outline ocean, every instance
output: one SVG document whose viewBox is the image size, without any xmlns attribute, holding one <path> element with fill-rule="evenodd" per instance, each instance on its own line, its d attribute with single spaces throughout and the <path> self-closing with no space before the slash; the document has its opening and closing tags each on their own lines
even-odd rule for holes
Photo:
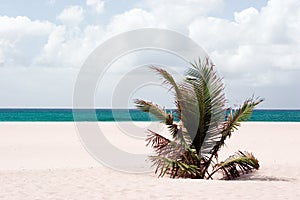
<svg viewBox="0 0 300 200">
<path fill-rule="evenodd" d="M 41 121 L 45 122 L 72 121 L 155 121 L 154 117 L 148 114 L 135 109 L 103 109 L 89 110 L 81 109 L 77 110 L 67 109 L 0 109 L 0 121 L 4 121 L 9 122 L 9 121 L 20 122 L 32 121 L 37 122 Z M 260 110 L 254 110 L 251 117 L 248 121 L 277 122 L 300 122 L 300 110 L 267 110 L 264 109 Z M 74 118 L 73 112 L 76 114 Z"/>
</svg>

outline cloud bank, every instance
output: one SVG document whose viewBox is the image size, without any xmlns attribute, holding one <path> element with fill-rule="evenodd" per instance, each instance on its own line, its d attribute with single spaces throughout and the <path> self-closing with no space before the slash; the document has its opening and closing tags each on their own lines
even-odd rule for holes
<svg viewBox="0 0 300 200">
<path fill-rule="evenodd" d="M 57 14 L 56 21 L 33 20 L 25 16 L 10 17 L 6 16 L 0 16 L 0 72 L 7 75 L 9 70 L 15 71 L 19 68 L 45 69 L 50 68 L 56 68 L 63 71 L 72 70 L 74 76 L 91 51 L 108 38 L 115 34 L 134 29 L 147 27 L 166 28 L 178 31 L 189 36 L 207 51 L 215 63 L 227 86 L 228 94 L 228 99 L 233 99 L 232 104 L 251 95 L 255 92 L 257 95 L 264 96 L 272 102 L 266 103 L 265 107 L 299 107 L 300 97 L 294 93 L 300 84 L 299 80 L 300 74 L 300 2 L 296 0 L 281 1 L 277 0 L 269 0 L 266 6 L 259 8 L 250 7 L 233 13 L 234 20 L 213 16 L 209 13 L 221 12 L 224 2 L 220 0 L 207 1 L 197 0 L 180 1 L 156 0 L 152 1 L 146 0 L 138 2 L 131 9 L 110 16 L 106 23 L 87 23 L 88 19 L 97 16 L 100 20 L 106 12 L 104 1 L 98 0 L 87 0 L 85 6 L 75 5 L 67 5 Z M 288 105 L 284 105 L 286 101 L 285 96 L 289 98 Z M 282 91 L 282 95 L 278 95 L 278 90 Z M 73 88 L 70 83 L 68 89 Z M 53 5 L 56 1 L 50 1 Z"/>
</svg>

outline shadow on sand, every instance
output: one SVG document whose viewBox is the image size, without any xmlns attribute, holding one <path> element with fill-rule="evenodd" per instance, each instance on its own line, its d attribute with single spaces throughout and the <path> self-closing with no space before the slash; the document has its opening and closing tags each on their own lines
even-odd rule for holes
<svg viewBox="0 0 300 200">
<path fill-rule="evenodd" d="M 236 179 L 238 181 L 276 181 L 291 182 L 295 181 L 298 179 L 287 177 L 279 177 L 264 175 L 253 173 L 249 173 L 251 174 L 245 174 Z"/>
</svg>

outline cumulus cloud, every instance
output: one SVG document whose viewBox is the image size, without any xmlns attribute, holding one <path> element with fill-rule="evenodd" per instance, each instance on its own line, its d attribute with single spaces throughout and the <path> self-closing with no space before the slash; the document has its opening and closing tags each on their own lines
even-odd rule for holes
<svg viewBox="0 0 300 200">
<path fill-rule="evenodd" d="M 57 17 L 57 19 L 61 21 L 63 24 L 72 26 L 76 26 L 82 22 L 84 18 L 84 11 L 82 7 L 75 5 L 77 6 L 70 6 L 64 9 Z"/>
<path fill-rule="evenodd" d="M 205 16 L 209 13 L 213 11 L 217 10 L 221 8 L 223 4 L 223 0 L 214 0 L 210 1 L 200 0 L 188 0 L 184 1 L 180 0 L 143 0 L 135 5 L 136 7 L 123 13 L 117 15 L 113 17 L 108 26 L 108 31 L 116 32 L 120 32 L 134 29 L 139 28 L 151 27 L 172 29 L 180 32 L 187 33 L 188 26 L 196 17 L 201 16 Z"/>
<path fill-rule="evenodd" d="M 25 34 L 26 35 L 30 34 L 41 35 L 47 34 L 51 29 L 53 26 L 53 24 L 47 21 L 31 20 L 27 17 L 23 16 L 12 17 L 4 16 L 0 16 L 0 23 L 1 21 L 0 32 L 1 36 L 2 36 L 6 38 L 14 38 L 16 39 L 20 37 Z"/>
<path fill-rule="evenodd" d="M 102 13 L 104 9 L 104 1 L 102 0 L 86 0 L 86 5 L 92 7 L 93 9 L 94 10 L 98 13 Z"/>
<path fill-rule="evenodd" d="M 47 3 L 51 5 L 55 4 L 56 2 L 56 0 L 47 0 Z"/>
<path fill-rule="evenodd" d="M 213 0 L 209 1 L 203 0 L 184 0 L 186 1 L 178 0 L 145 0 L 138 4 L 142 8 L 148 11 L 162 24 L 169 28 L 178 30 L 185 31 L 187 25 L 196 17 L 200 16 L 204 16 L 213 11 L 218 10 L 223 6 L 223 0 Z"/>
<path fill-rule="evenodd" d="M 291 96 L 290 90 L 296 90 L 300 83 L 299 79 L 300 73 L 300 40 L 298 36 L 300 35 L 300 29 L 299 25 L 300 19 L 299 11 L 300 7 L 300 2 L 296 0 L 283 1 L 277 0 L 270 0 L 266 6 L 259 10 L 251 7 L 234 13 L 234 21 L 213 17 L 206 17 L 202 16 L 195 19 L 189 26 L 189 34 L 191 38 L 195 40 L 206 49 L 216 65 L 222 76 L 224 76 L 228 90 L 228 98 L 232 99 L 236 98 L 236 102 L 239 102 L 246 97 L 252 94 L 260 95 L 266 97 L 267 101 L 264 106 L 267 107 L 284 107 L 284 96 Z M 300 95 L 295 95 L 289 101 L 293 107 L 299 106 Z M 275 95 L 280 90 L 282 96 Z M 276 96 L 276 102 L 272 102 Z"/>
<path fill-rule="evenodd" d="M 257 17 L 259 13 L 258 10 L 252 7 L 245 9 L 240 12 L 234 12 L 235 21 L 240 24 L 244 23 L 248 23 L 256 18 L 256 15 Z"/>
<path fill-rule="evenodd" d="M 18 16 L 14 17 L 0 16 L 0 75 L 1 73 L 0 85 L 3 97 L 0 101 L 1 107 L 55 107 L 59 106 L 68 107 L 72 106 L 72 97 L 73 85 L 75 81 L 78 70 L 89 53 L 102 41 L 103 29 L 99 26 L 89 25 L 81 29 L 77 27 L 69 27 L 65 25 L 59 25 L 46 21 L 32 20 L 27 17 Z"/>
<path fill-rule="evenodd" d="M 229 100 L 235 95 L 244 100 L 243 94 L 247 97 L 255 91 L 261 92 L 260 96 L 271 95 L 274 88 L 295 88 L 299 85 L 300 65 L 300 16 L 299 12 L 300 4 L 298 0 L 283 1 L 279 0 L 269 0 L 267 5 L 260 9 L 252 7 L 235 12 L 233 20 L 215 17 L 211 17 L 210 13 L 222 8 L 223 0 L 208 1 L 200 0 L 143 0 L 127 11 L 112 16 L 106 25 L 81 23 L 88 18 L 90 13 L 84 11 L 84 9 L 92 9 L 99 13 L 103 12 L 104 0 L 85 0 L 87 8 L 79 6 L 70 6 L 63 9 L 56 19 L 62 23 L 57 23 L 46 21 L 33 20 L 23 16 L 14 17 L 0 16 L 0 66 L 4 68 L 11 68 L 16 66 L 40 68 L 74 69 L 78 69 L 92 50 L 97 47 L 100 43 L 114 34 L 138 28 L 152 27 L 172 29 L 187 34 L 208 51 L 229 88 Z M 249 93 L 240 90 L 240 88 L 248 88 Z M 294 102 L 293 105 L 300 105 Z M 237 102 L 242 101 L 238 98 Z"/>
<path fill-rule="evenodd" d="M 260 11 L 254 8 L 250 8 L 234 13 L 235 18 L 234 21 L 223 19 L 208 17 L 210 18 L 201 17 L 193 21 L 189 26 L 189 30 L 190 36 L 206 48 L 216 63 L 227 76 L 234 77 L 240 77 L 236 74 L 247 74 L 249 80 L 257 85 L 264 84 L 270 84 L 276 82 L 276 76 L 272 77 L 272 70 L 300 70 L 300 49 L 299 39 L 294 35 L 300 35 L 300 30 L 297 25 L 300 20 L 300 16 L 298 11 L 300 7 L 300 2 L 295 0 L 286 1 L 272 0 Z M 258 75 L 265 72 L 270 73 L 267 80 Z"/>
<path fill-rule="evenodd" d="M 55 25 L 49 22 L 36 20 L 32 21 L 27 17 L 20 17 L 22 16 L 14 17 L 0 16 L 0 65 L 10 67 L 25 65 L 30 66 L 34 57 L 35 57 L 39 50 L 47 39 L 47 37 L 51 32 L 55 26 Z"/>
<path fill-rule="evenodd" d="M 104 30 L 101 26 L 93 25 L 89 25 L 81 29 L 77 27 L 71 27 L 64 25 L 59 25 L 46 21 L 32 20 L 27 17 L 14 17 L 0 16 L 0 66 L 5 67 L 29 67 L 34 66 L 43 67 L 64 67 L 79 68 L 90 52 L 103 40 Z"/>
<path fill-rule="evenodd" d="M 154 13 L 159 13 L 160 16 L 165 16 L 165 19 L 169 19 L 170 21 L 174 16 L 175 18 L 176 19 L 183 18 L 182 20 L 190 19 L 197 16 L 202 15 L 202 16 L 207 14 L 211 12 L 212 11 L 217 10 L 221 8 L 223 4 L 223 0 L 214 0 L 210 1 L 202 0 L 184 0 L 186 1 L 178 0 L 143 0 L 139 5 L 150 11 Z"/>
<path fill-rule="evenodd" d="M 104 32 L 102 28 L 98 26 L 93 26 L 91 25 L 86 27 L 82 30 L 74 28 L 75 29 L 70 29 L 65 26 L 56 26 L 54 30 L 49 34 L 48 39 L 46 43 L 43 47 L 40 52 L 34 60 L 34 64 L 38 66 L 46 66 L 55 67 L 62 68 L 60 67 L 80 68 L 87 56 L 91 53 L 93 49 L 97 47 L 103 39 L 102 35 L 104 35 Z"/>
<path fill-rule="evenodd" d="M 159 22 L 158 24 L 154 16 L 150 13 L 144 10 L 139 8 L 135 8 L 124 13 L 114 16 L 107 27 L 107 31 L 111 32 L 112 33 L 117 33 L 131 30 L 133 29 L 151 27 L 159 27 Z"/>
</svg>

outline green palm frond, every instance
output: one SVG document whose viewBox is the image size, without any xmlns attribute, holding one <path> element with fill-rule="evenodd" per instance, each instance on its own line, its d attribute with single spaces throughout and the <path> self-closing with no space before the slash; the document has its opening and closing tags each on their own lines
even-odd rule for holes
<svg viewBox="0 0 300 200">
<path fill-rule="evenodd" d="M 254 98 L 246 100 L 238 109 L 232 111 L 231 109 L 228 117 L 227 115 L 227 122 L 226 120 L 222 131 L 222 137 L 219 145 L 224 145 L 225 140 L 230 137 L 232 132 L 237 129 L 240 125 L 240 122 L 247 121 L 250 117 L 253 111 L 254 107 L 261 103 L 264 100 L 261 98 L 259 98 L 255 100 L 253 99 Z"/>
<path fill-rule="evenodd" d="M 195 178 L 199 176 L 200 175 L 200 171 L 198 166 L 191 164 L 186 163 L 179 160 L 174 160 L 169 158 L 157 156 L 151 156 L 150 158 L 157 167 L 155 173 L 159 173 L 158 177 L 162 177 L 167 174 L 168 175 L 172 178 L 179 178 L 177 177 L 186 178 Z"/>
<path fill-rule="evenodd" d="M 181 135 L 182 138 L 176 138 L 173 140 L 171 140 L 163 136 L 158 133 L 148 130 L 148 136 L 146 139 L 147 144 L 145 145 L 147 146 L 151 145 L 151 146 L 157 155 L 162 156 L 166 156 L 173 159 L 177 159 L 181 157 L 188 151 L 193 154 L 195 154 L 195 153 L 194 149 L 190 148 L 190 145 L 188 144 L 189 140 L 185 138 L 184 139 L 184 134 L 182 132 L 182 130 L 178 130 L 178 135 Z M 199 157 L 195 156 L 194 155 L 193 159 L 197 159 Z"/>
<path fill-rule="evenodd" d="M 213 159 L 218 157 L 218 152 L 225 143 L 225 140 L 229 138 L 234 130 L 235 130 L 240 126 L 240 122 L 245 121 L 250 118 L 252 112 L 255 106 L 256 106 L 264 100 L 260 98 L 259 98 L 255 100 L 254 101 L 253 98 L 245 101 L 239 108 L 234 111 L 230 110 L 226 120 L 223 124 L 223 128 L 220 130 L 221 134 L 221 136 L 220 140 L 215 143 L 210 153 L 211 154 L 209 158 L 210 159 L 207 159 L 204 165 L 206 166 L 204 171 L 206 171 L 210 165 Z"/>
<path fill-rule="evenodd" d="M 194 95 L 186 101 L 192 100 L 192 105 L 195 101 L 198 109 L 192 109 L 198 111 L 195 117 L 195 121 L 190 119 L 192 115 L 189 113 L 188 119 L 185 125 L 189 131 L 190 127 L 195 127 L 195 122 L 197 122 L 197 130 L 191 130 L 193 139 L 193 143 L 199 155 L 201 154 L 206 156 L 210 153 L 213 146 L 218 141 L 221 136 L 220 132 L 219 127 L 220 122 L 224 119 L 225 113 L 224 104 L 225 106 L 224 84 L 223 86 L 222 80 L 216 73 L 213 69 L 213 64 L 208 60 L 210 59 L 205 59 L 203 63 L 199 59 L 199 62 L 192 63 L 192 67 L 188 69 L 186 82 L 191 86 L 192 91 L 188 92 L 190 95 Z M 187 86 L 184 90 L 189 90 Z M 190 106 L 187 102 L 186 104 Z M 191 110 L 190 108 L 186 110 Z"/>
<path fill-rule="evenodd" d="M 239 151 L 240 152 L 235 153 L 235 155 L 231 156 L 223 162 L 220 163 L 219 166 L 212 174 L 220 170 L 222 171 L 225 179 L 233 179 L 238 178 L 242 174 L 248 173 L 258 169 L 259 168 L 259 164 L 257 159 L 255 158 L 253 154 L 247 152 L 243 152 Z"/>
<path fill-rule="evenodd" d="M 163 83 L 168 85 L 172 87 L 169 89 L 174 89 L 178 95 L 180 92 L 176 82 L 175 81 L 171 74 L 169 74 L 166 70 L 153 66 L 151 66 L 150 69 L 151 69 L 157 73 L 162 77 L 163 77 Z"/>
<path fill-rule="evenodd" d="M 175 94 L 175 103 L 177 107 L 177 109 L 176 111 L 178 115 L 179 121 L 181 118 L 181 103 L 180 103 L 182 96 L 180 88 L 175 81 L 172 75 L 167 72 L 166 70 L 153 66 L 149 67 L 163 78 L 163 84 L 170 86 L 170 90 L 174 90 Z"/>
<path fill-rule="evenodd" d="M 232 110 L 232 112 L 229 117 L 231 124 L 236 125 L 234 126 L 232 127 L 236 129 L 236 127 L 237 126 L 241 125 L 237 122 L 247 121 L 251 116 L 253 110 L 255 106 L 256 106 L 264 100 L 261 98 L 255 99 L 255 101 L 252 97 L 251 99 L 247 99 L 238 109 L 234 110 Z"/>
<path fill-rule="evenodd" d="M 165 109 L 163 109 L 157 105 L 152 103 L 153 102 L 147 102 L 143 100 L 136 99 L 134 102 L 135 103 L 137 108 L 142 111 L 145 112 L 152 114 L 155 117 L 159 120 L 163 122 L 167 125 L 172 125 L 173 123 L 173 117 L 171 113 L 167 113 Z"/>
<path fill-rule="evenodd" d="M 146 140 L 147 143 L 146 146 L 152 145 L 150 146 L 155 150 L 159 150 L 169 144 L 171 141 L 163 136 L 150 130 L 147 131 L 151 134 L 149 134 Z"/>
<path fill-rule="evenodd" d="M 190 143 L 188 139 L 189 138 L 184 132 L 180 131 L 179 132 L 178 125 L 172 122 L 174 121 L 173 118 L 172 113 L 167 113 L 166 110 L 165 110 L 161 108 L 157 105 L 152 103 L 153 102 L 147 102 L 143 100 L 136 99 L 135 101 L 136 107 L 140 110 L 144 112 L 150 113 L 159 120 L 166 124 L 168 126 L 170 133 L 174 139 L 177 139 L 184 143 L 184 145 L 190 144 Z"/>
<path fill-rule="evenodd" d="M 147 146 L 151 145 L 156 154 L 156 155 L 170 158 L 175 160 L 181 157 L 184 153 L 186 151 L 185 146 L 180 143 L 179 142 L 168 139 L 165 137 L 161 135 L 150 130 L 148 130 L 148 136 L 146 140 L 147 144 Z"/>
<path fill-rule="evenodd" d="M 147 140 L 146 138 L 147 146 L 151 144 L 151 146 L 155 152 L 156 156 L 151 156 L 149 157 L 151 161 L 156 168 L 155 173 L 159 173 L 159 178 L 167 174 L 173 178 L 177 177 L 188 178 L 194 178 L 199 177 L 200 173 L 199 167 L 200 160 L 194 150 L 180 140 L 173 141 L 168 139 L 161 135 L 150 130 L 148 130 L 149 134 Z"/>
</svg>

